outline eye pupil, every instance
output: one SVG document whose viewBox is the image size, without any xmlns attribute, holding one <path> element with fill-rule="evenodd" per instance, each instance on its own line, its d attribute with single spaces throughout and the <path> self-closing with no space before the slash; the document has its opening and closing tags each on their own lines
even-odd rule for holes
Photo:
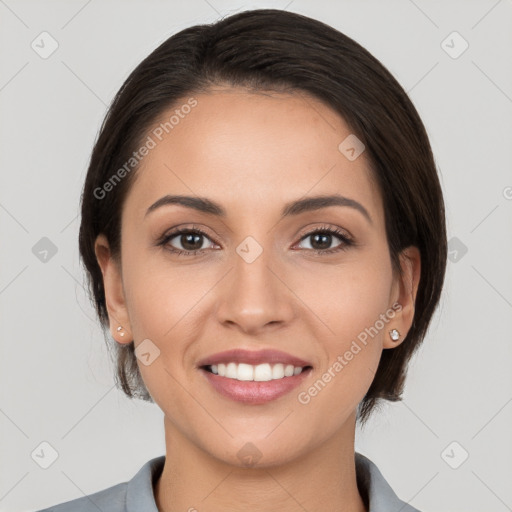
<svg viewBox="0 0 512 512">
<path fill-rule="evenodd" d="M 313 243 L 312 241 L 312 246 L 316 249 L 320 250 L 328 248 L 331 244 L 331 241 L 332 235 L 323 233 L 319 233 L 312 235 Z M 316 243 L 319 242 L 318 244 Z"/>
<path fill-rule="evenodd" d="M 189 234 L 185 234 L 181 235 L 181 242 L 184 249 L 189 250 L 196 250 L 201 248 L 202 243 L 197 244 L 198 241 L 201 242 L 202 235 L 194 233 L 187 233 Z"/>
</svg>

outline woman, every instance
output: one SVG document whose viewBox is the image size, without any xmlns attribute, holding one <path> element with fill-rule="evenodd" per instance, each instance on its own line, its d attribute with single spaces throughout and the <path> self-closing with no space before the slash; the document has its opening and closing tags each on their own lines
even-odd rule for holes
<svg viewBox="0 0 512 512">
<path fill-rule="evenodd" d="M 397 81 L 375 58 L 353 40 L 321 22 L 279 10 L 253 10 L 230 16 L 216 23 L 188 28 L 169 38 L 132 72 L 115 98 L 94 148 L 83 191 L 79 246 L 100 320 L 116 341 L 119 384 L 127 395 L 153 401 L 164 411 L 166 455 L 148 461 L 131 481 L 46 510 L 65 511 L 260 511 L 331 510 L 357 512 L 416 511 L 397 497 L 374 463 L 354 450 L 356 420 L 364 424 L 380 400 L 401 400 L 408 362 L 423 339 L 441 294 L 446 262 L 446 240 L 443 198 L 429 141 L 418 113 Z"/>
</svg>

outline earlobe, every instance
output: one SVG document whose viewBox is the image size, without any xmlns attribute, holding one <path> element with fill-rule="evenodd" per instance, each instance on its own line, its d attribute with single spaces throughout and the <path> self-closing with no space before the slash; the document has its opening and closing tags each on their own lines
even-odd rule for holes
<svg viewBox="0 0 512 512">
<path fill-rule="evenodd" d="M 394 348 L 402 343 L 405 339 L 414 319 L 415 303 L 419 284 L 421 269 L 421 257 L 419 249 L 413 245 L 400 252 L 400 262 L 402 274 L 397 277 L 396 287 L 397 291 L 394 294 L 394 304 L 399 304 L 400 308 L 392 321 L 390 322 L 388 332 L 383 341 L 383 348 Z"/>
<path fill-rule="evenodd" d="M 126 344 L 132 341 L 131 329 L 125 301 L 121 272 L 118 261 L 112 256 L 107 238 L 104 234 L 100 234 L 96 239 L 95 244 L 95 254 L 103 276 L 103 281 L 106 305 L 109 319 L 111 334 L 115 341 L 122 344 Z"/>
</svg>

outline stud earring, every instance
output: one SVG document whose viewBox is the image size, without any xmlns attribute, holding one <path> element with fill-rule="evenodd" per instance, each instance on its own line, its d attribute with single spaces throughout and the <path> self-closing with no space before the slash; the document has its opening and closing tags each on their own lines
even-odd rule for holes
<svg viewBox="0 0 512 512">
<path fill-rule="evenodd" d="M 117 330 L 118 332 L 122 330 L 123 329 L 122 326 L 119 326 L 118 328 L 117 326 Z M 124 332 L 120 332 L 120 336 L 122 337 L 126 334 Z"/>
<path fill-rule="evenodd" d="M 397 329 L 393 329 L 389 331 L 390 336 L 393 341 L 398 341 L 400 337 L 400 334 L 398 330 Z"/>
</svg>

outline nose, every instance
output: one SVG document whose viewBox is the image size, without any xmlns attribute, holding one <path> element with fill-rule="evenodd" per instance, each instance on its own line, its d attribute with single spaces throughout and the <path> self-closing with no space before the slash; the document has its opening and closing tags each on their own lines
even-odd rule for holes
<svg viewBox="0 0 512 512">
<path fill-rule="evenodd" d="M 273 260 L 270 251 L 264 250 L 254 261 L 250 262 L 235 252 L 231 261 L 233 268 L 222 282 L 217 294 L 218 304 L 216 310 L 219 322 L 226 326 L 235 327 L 247 334 L 256 334 L 281 327 L 289 323 L 293 318 L 295 314 L 294 294 L 287 285 L 282 265 L 278 266 L 275 259 Z"/>
</svg>

